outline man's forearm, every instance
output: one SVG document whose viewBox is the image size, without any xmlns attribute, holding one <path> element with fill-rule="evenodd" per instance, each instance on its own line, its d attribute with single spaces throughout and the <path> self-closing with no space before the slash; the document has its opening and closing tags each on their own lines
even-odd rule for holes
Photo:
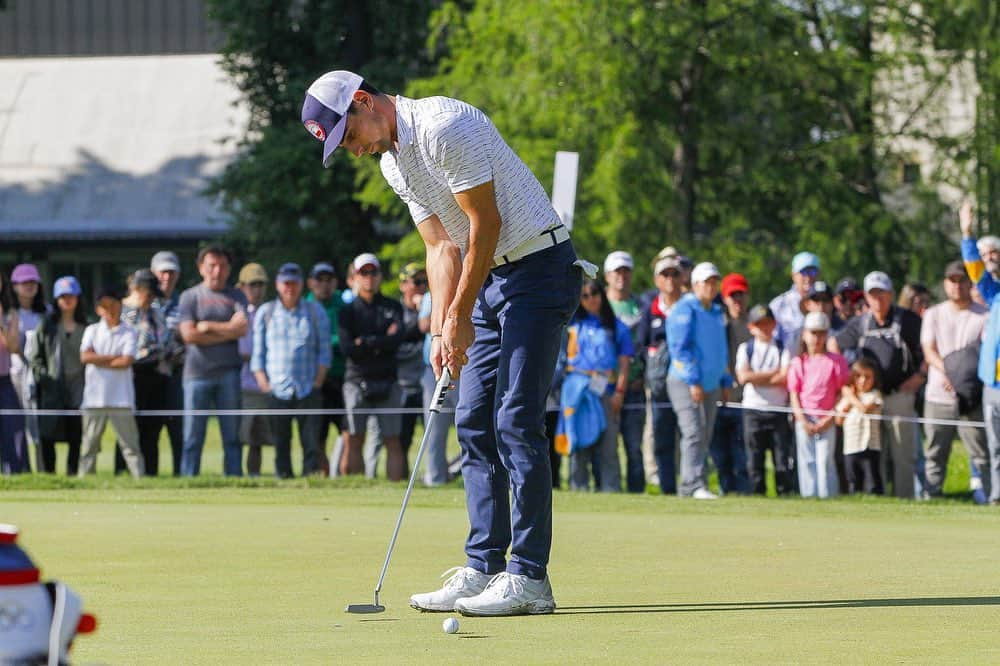
<svg viewBox="0 0 1000 666">
<path fill-rule="evenodd" d="M 470 233 L 468 250 L 463 262 L 461 275 L 455 295 L 447 312 L 448 317 L 470 318 L 477 297 L 488 274 L 492 267 L 500 231 L 500 222 L 498 214 L 494 220 L 474 220 L 470 218 Z"/>
<path fill-rule="evenodd" d="M 428 278 L 432 301 L 432 311 L 430 319 L 429 330 L 430 334 L 439 334 L 442 330 L 445 316 L 453 301 L 462 271 L 461 255 L 457 246 L 449 243 L 443 243 L 439 246 L 427 248 L 427 262 Z"/>
</svg>

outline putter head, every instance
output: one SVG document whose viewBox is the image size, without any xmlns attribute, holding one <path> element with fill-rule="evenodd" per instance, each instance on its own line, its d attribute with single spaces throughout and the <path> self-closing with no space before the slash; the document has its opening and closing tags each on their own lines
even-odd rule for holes
<svg viewBox="0 0 1000 666">
<path fill-rule="evenodd" d="M 385 607 L 378 604 L 352 604 L 347 606 L 346 612 L 356 614 L 371 614 L 380 613 L 385 611 Z"/>
</svg>

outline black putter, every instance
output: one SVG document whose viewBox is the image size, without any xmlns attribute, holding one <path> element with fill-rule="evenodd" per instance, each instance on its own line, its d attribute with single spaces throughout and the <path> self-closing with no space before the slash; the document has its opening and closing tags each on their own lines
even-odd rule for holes
<svg viewBox="0 0 1000 666">
<path fill-rule="evenodd" d="M 424 450 L 431 424 L 442 407 L 446 393 L 451 387 L 451 379 L 449 370 L 445 367 L 440 378 L 437 383 L 429 408 L 429 414 L 420 446 L 416 455 L 408 485 L 380 575 L 374 591 L 374 602 L 370 604 L 349 604 L 345 612 L 357 614 L 371 614 L 385 612 L 385 607 L 379 603 L 379 596 L 404 515 L 418 472 L 419 466 Z"/>
</svg>

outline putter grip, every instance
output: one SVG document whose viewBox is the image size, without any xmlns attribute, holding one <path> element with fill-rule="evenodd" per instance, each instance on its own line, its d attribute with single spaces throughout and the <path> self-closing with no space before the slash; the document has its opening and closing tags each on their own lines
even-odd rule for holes
<svg viewBox="0 0 1000 666">
<path fill-rule="evenodd" d="M 442 407 L 447 392 L 451 387 L 451 378 L 449 369 L 445 366 L 442 370 L 442 374 L 438 381 L 429 407 L 429 411 L 439 413 Z"/>
</svg>

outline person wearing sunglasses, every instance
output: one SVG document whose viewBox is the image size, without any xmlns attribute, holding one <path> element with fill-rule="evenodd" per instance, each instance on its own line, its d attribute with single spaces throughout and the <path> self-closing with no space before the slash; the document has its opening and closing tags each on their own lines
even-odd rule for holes
<svg viewBox="0 0 1000 666">
<path fill-rule="evenodd" d="M 631 334 L 627 326 L 615 316 L 602 285 L 598 281 L 588 279 L 583 282 L 579 306 L 568 327 L 567 356 L 567 373 L 586 379 L 589 390 L 598 395 L 605 413 L 606 427 L 591 446 L 574 451 L 570 455 L 570 488 L 574 490 L 588 490 L 590 486 L 590 473 L 592 468 L 596 489 L 602 492 L 621 492 L 621 474 L 617 445 L 621 411 L 629 379 L 629 369 L 634 350 Z"/>
<path fill-rule="evenodd" d="M 248 263 L 241 268 L 236 286 L 242 291 L 247 300 L 248 332 L 238 341 L 238 348 L 243 364 L 241 371 L 241 385 L 242 405 L 245 410 L 262 411 L 268 409 L 269 397 L 260 388 L 250 367 L 250 362 L 253 349 L 253 325 L 258 309 L 267 299 L 267 288 L 269 280 L 266 270 L 260 263 Z M 270 420 L 266 414 L 248 414 L 240 417 L 239 433 L 241 442 L 247 446 L 246 467 L 249 476 L 260 476 L 262 459 L 262 445 L 274 446 L 274 440 L 271 433 Z"/>
<path fill-rule="evenodd" d="M 428 285 L 426 270 L 421 263 L 411 262 L 404 265 L 399 274 L 400 301 L 403 311 L 402 341 L 397 351 L 398 373 L 398 381 L 401 391 L 401 406 L 405 409 L 423 409 L 423 391 L 422 382 L 424 371 L 423 349 L 424 335 L 420 329 L 420 306 Z M 409 413 L 403 412 L 400 439 L 403 455 L 405 476 L 409 475 L 408 453 L 412 443 L 415 426 L 419 415 L 417 412 Z"/>
<path fill-rule="evenodd" d="M 769 303 L 778 325 L 777 336 L 782 342 L 785 348 L 792 348 L 802 327 L 806 310 L 804 301 L 808 296 L 810 289 L 820 276 L 820 262 L 818 257 L 810 252 L 799 252 L 793 257 L 791 268 L 792 285 L 790 289 L 776 297 Z"/>
</svg>

